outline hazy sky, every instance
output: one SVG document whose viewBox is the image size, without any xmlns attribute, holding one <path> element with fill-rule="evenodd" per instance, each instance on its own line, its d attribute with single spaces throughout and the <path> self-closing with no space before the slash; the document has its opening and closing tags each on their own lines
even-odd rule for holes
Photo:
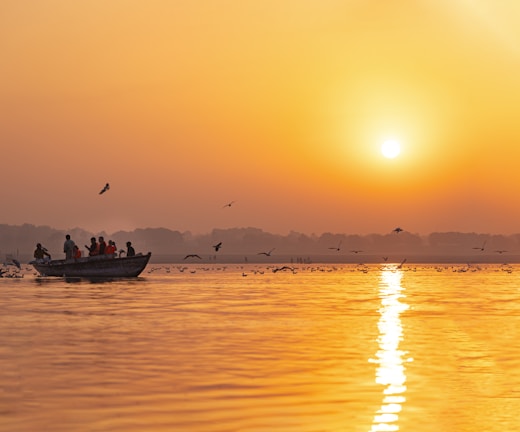
<svg viewBox="0 0 520 432">
<path fill-rule="evenodd" d="M 0 5 L 0 124 L 2 201 L 0 223 L 46 225 L 65 229 L 79 226 L 91 231 L 160 227 L 203 234 L 213 228 L 256 227 L 275 233 L 387 233 L 398 225 L 411 232 L 455 231 L 510 234 L 520 232 L 520 27 L 520 3 L 516 0 L 178 0 L 1 0 Z M 389 137 L 401 142 L 401 154 L 392 160 L 382 156 L 380 146 Z M 112 187 L 106 194 L 97 194 L 107 181 Z"/>
</svg>

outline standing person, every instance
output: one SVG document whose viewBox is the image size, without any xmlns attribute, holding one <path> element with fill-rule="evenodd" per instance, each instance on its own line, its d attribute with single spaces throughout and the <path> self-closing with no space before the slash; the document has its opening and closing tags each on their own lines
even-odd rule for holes
<svg viewBox="0 0 520 432">
<path fill-rule="evenodd" d="M 37 243 L 36 248 L 33 255 L 35 259 L 40 260 L 44 259 L 46 255 L 49 258 L 47 259 L 51 259 L 51 255 L 48 252 L 46 248 L 42 247 L 41 243 Z"/>
<path fill-rule="evenodd" d="M 97 242 L 95 237 L 92 237 L 90 246 L 85 245 L 85 247 L 89 252 L 89 256 L 92 256 L 99 255 L 99 246 Z"/>
<path fill-rule="evenodd" d="M 68 234 L 67 233 L 66 238 L 66 239 L 64 243 L 64 247 L 65 259 L 72 259 L 74 255 L 74 250 L 75 242 L 70 238 L 72 237 Z"/>
<path fill-rule="evenodd" d="M 105 252 L 106 246 L 107 246 L 103 236 L 100 236 L 99 239 L 99 255 L 101 255 L 105 254 Z"/>
<path fill-rule="evenodd" d="M 128 257 L 133 256 L 135 256 L 135 251 L 130 241 L 127 241 L 126 245 L 127 247 L 127 255 Z"/>
</svg>

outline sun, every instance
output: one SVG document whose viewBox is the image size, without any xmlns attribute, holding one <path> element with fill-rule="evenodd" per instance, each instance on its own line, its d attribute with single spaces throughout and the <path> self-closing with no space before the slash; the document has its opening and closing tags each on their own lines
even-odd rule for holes
<svg viewBox="0 0 520 432">
<path fill-rule="evenodd" d="M 396 157 L 400 154 L 401 150 L 401 146 L 398 140 L 393 139 L 389 139 L 389 140 L 384 141 L 381 147 L 381 152 L 383 156 L 387 158 L 392 159 Z"/>
</svg>

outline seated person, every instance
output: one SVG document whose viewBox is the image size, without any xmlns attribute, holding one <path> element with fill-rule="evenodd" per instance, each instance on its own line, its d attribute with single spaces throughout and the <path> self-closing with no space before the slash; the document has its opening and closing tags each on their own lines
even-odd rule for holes
<svg viewBox="0 0 520 432">
<path fill-rule="evenodd" d="M 115 244 L 116 243 L 109 239 L 108 244 L 105 249 L 105 254 L 107 255 L 111 255 L 115 254 L 117 249 Z"/>
<path fill-rule="evenodd" d="M 91 240 L 91 245 L 89 246 L 85 245 L 85 247 L 89 252 L 89 256 L 94 256 L 99 255 L 99 245 L 97 242 L 95 237 L 92 237 Z"/>
<path fill-rule="evenodd" d="M 127 248 L 127 257 L 135 256 L 135 251 L 133 247 L 132 248 L 132 244 L 129 240 L 126 244 Z"/>
<path fill-rule="evenodd" d="M 40 260 L 47 259 L 51 260 L 51 256 L 48 252 L 46 248 L 42 247 L 41 243 L 37 243 L 36 248 L 33 255 L 35 259 Z"/>
</svg>

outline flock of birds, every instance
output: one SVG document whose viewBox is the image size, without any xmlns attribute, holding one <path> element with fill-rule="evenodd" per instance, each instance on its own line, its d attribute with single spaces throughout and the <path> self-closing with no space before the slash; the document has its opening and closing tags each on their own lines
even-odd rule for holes
<svg viewBox="0 0 520 432">
<path fill-rule="evenodd" d="M 329 250 L 334 250 L 338 252 L 342 250 L 342 241 L 341 241 L 335 246 L 328 247 Z M 264 255 L 270 257 L 275 248 L 273 248 L 268 251 L 257 252 L 258 255 Z M 484 241 L 483 245 L 478 247 L 474 247 L 471 249 L 478 250 L 484 253 L 487 241 Z M 202 259 L 199 254 L 188 254 L 183 258 L 186 259 L 193 258 Z M 404 229 L 399 226 L 395 228 L 390 232 L 397 234 L 404 232 Z M 215 252 L 218 252 L 222 246 L 222 241 L 213 246 Z M 354 254 L 359 254 L 365 251 L 357 249 L 353 249 L 349 251 Z M 502 254 L 509 251 L 503 249 L 499 249 L 494 251 L 495 253 Z M 222 207 L 230 207 L 235 202 L 231 200 L 231 202 Z M 384 262 L 387 262 L 389 258 L 388 256 L 383 256 L 382 258 Z"/>
<path fill-rule="evenodd" d="M 203 258 L 200 255 L 195 253 L 190 253 L 185 256 L 184 260 L 192 258 L 201 259 Z M 267 251 L 258 252 L 258 255 L 264 255 L 270 257 L 275 248 L 273 248 Z M 101 195 L 107 192 L 110 188 L 110 184 L 107 182 L 104 187 L 100 190 L 99 194 Z M 487 241 L 485 241 L 482 245 L 477 247 L 473 247 L 472 249 L 477 250 L 484 252 Z M 327 249 L 341 251 L 342 242 L 340 241 L 337 246 L 332 246 Z M 222 248 L 222 242 L 220 242 L 212 246 L 216 253 Z M 223 205 L 222 208 L 230 208 L 234 205 L 236 201 L 230 201 Z M 404 231 L 404 229 L 398 226 L 392 230 L 392 232 L 398 234 Z M 494 251 L 495 253 L 502 254 L 508 252 L 507 250 L 499 249 Z M 363 252 L 363 250 L 354 249 L 350 251 L 351 253 L 358 254 Z M 382 257 L 385 262 L 388 260 L 388 257 Z"/>
<path fill-rule="evenodd" d="M 8 257 L 5 261 L 0 268 L 0 278 L 22 278 L 24 274 L 23 271 L 32 271 L 33 269 L 29 267 L 22 269 L 21 263 L 16 259 L 12 257 Z"/>
<path fill-rule="evenodd" d="M 258 264 L 245 266 L 241 265 L 205 266 L 196 266 L 198 267 L 180 265 L 174 266 L 167 265 L 150 267 L 147 272 L 149 274 L 155 273 L 159 275 L 165 273 L 170 274 L 174 269 L 180 273 L 186 273 L 195 274 L 199 272 L 207 272 L 211 273 L 220 272 L 239 272 L 243 278 L 251 275 L 261 275 L 281 272 L 282 273 L 296 274 L 303 273 L 321 273 L 344 272 L 353 273 L 358 272 L 366 274 L 375 271 L 395 272 L 399 271 L 412 272 L 424 272 L 422 271 L 434 272 L 473 273 L 483 271 L 489 271 L 509 273 L 513 273 L 516 268 L 508 264 L 490 265 L 483 266 L 469 263 L 465 264 L 450 264 L 442 265 L 434 264 L 414 265 L 404 266 L 407 260 L 405 259 L 398 264 L 373 264 L 369 265 L 363 264 L 337 265 L 318 264 L 314 265 L 309 264 L 299 265 L 262 265 Z"/>
<path fill-rule="evenodd" d="M 181 273 L 187 273 L 194 274 L 200 272 L 239 272 L 242 277 L 253 275 L 261 275 L 273 273 L 284 273 L 295 274 L 304 273 L 359 272 L 364 274 L 375 271 L 379 272 L 383 271 L 398 272 L 396 271 L 417 272 L 428 271 L 443 272 L 472 273 L 484 270 L 489 271 L 512 273 L 516 268 L 509 264 L 489 265 L 483 266 L 469 263 L 465 264 L 450 264 L 440 265 L 436 264 L 414 265 L 403 266 L 408 261 L 404 259 L 398 264 L 372 264 L 368 265 L 360 263 L 347 265 L 307 264 L 263 265 L 259 264 L 253 265 L 232 265 L 210 266 L 165 265 L 151 266 L 147 269 L 147 274 L 171 274 L 173 269 Z M 11 261 L 3 263 L 0 269 L 0 278 L 23 278 L 25 274 L 31 274 L 37 275 L 31 267 L 24 267 Z"/>
<path fill-rule="evenodd" d="M 271 250 L 258 252 L 257 255 L 264 255 L 267 257 L 271 257 L 272 253 L 276 248 L 269 249 Z M 194 254 L 187 254 L 184 258 L 184 260 L 192 258 L 201 259 L 203 258 L 198 254 L 192 253 Z M 222 242 L 220 242 L 212 246 L 216 253 L 220 250 L 222 246 Z M 342 240 L 340 241 L 337 246 L 327 248 L 332 250 L 341 251 Z M 404 231 L 401 227 L 397 227 L 391 231 L 398 234 Z M 363 250 L 358 250 L 354 249 L 354 250 L 349 251 L 355 254 L 363 253 Z M 231 201 L 223 206 L 223 208 L 227 207 L 231 207 L 235 201 Z M 388 260 L 388 257 L 382 257 L 385 262 Z"/>
<path fill-rule="evenodd" d="M 199 254 L 195 253 L 190 253 L 185 255 L 184 260 L 191 259 L 197 259 L 202 260 L 202 258 Z M 264 255 L 270 257 L 272 253 L 276 248 L 271 248 L 270 250 L 258 252 L 257 255 Z M 107 192 L 110 188 L 110 184 L 107 182 L 104 187 L 100 190 L 99 194 L 101 195 Z M 223 242 L 219 242 L 211 247 L 217 252 L 222 248 Z M 230 208 L 234 205 L 236 201 L 230 201 L 223 205 L 222 208 Z M 329 247 L 329 249 L 335 250 L 339 252 L 341 250 L 341 246 L 342 242 L 340 241 L 338 245 L 334 247 Z M 391 231 L 398 234 L 404 231 L 401 227 L 397 227 Z M 362 250 L 351 250 L 352 253 L 357 254 L 362 253 Z M 387 261 L 388 257 L 383 257 L 384 260 Z"/>
</svg>

